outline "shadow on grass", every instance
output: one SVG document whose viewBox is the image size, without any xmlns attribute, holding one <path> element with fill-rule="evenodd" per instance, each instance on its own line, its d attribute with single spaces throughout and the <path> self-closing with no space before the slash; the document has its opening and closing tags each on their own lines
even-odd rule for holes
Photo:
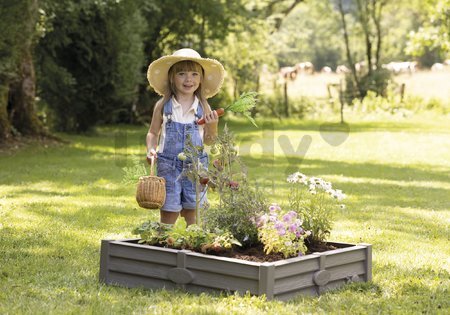
<svg viewBox="0 0 450 315">
<path fill-rule="evenodd" d="M 255 158 L 245 157 L 244 161 L 251 171 L 250 177 L 256 180 L 264 178 L 258 182 L 266 188 L 288 187 L 286 180 L 287 175 L 297 171 L 303 172 L 308 176 L 326 177 L 331 176 L 342 176 L 346 178 L 355 178 L 355 182 L 349 181 L 339 183 L 337 187 L 343 190 L 348 195 L 356 195 L 361 201 L 360 205 L 366 207 L 374 206 L 424 208 L 446 211 L 450 202 L 450 192 L 448 188 L 442 187 L 428 187 L 424 184 L 415 186 L 411 181 L 420 182 L 443 182 L 450 183 L 450 176 L 439 168 L 435 170 L 421 169 L 411 166 L 399 166 L 371 163 L 352 163 L 312 159 L 303 159 L 291 157 L 283 160 L 277 159 L 276 163 L 270 158 Z M 390 182 L 376 182 L 385 180 Z"/>
<path fill-rule="evenodd" d="M 260 172 L 259 168 L 265 168 L 270 167 L 271 171 L 267 175 L 275 175 L 285 180 L 286 176 L 296 171 L 303 171 L 306 175 L 311 176 L 341 175 L 347 177 L 400 181 L 440 181 L 450 183 L 450 171 L 437 167 L 433 171 L 433 167 L 426 165 L 427 169 L 418 169 L 417 166 L 401 166 L 372 163 L 351 163 L 340 161 L 334 161 L 315 159 L 309 159 L 300 157 L 290 156 L 283 158 L 264 157 L 256 158 L 244 156 L 243 159 L 247 166 L 252 169 L 252 172 Z"/>
</svg>

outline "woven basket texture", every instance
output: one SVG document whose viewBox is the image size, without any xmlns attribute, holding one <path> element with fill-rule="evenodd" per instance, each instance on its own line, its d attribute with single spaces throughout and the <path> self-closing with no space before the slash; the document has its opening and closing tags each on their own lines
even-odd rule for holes
<svg viewBox="0 0 450 315">
<path fill-rule="evenodd" d="M 149 175 L 151 176 L 144 176 L 140 177 L 137 187 L 136 195 L 136 199 L 140 207 L 148 209 L 157 209 L 161 208 L 165 201 L 166 195 L 165 182 L 165 178 Z"/>
</svg>

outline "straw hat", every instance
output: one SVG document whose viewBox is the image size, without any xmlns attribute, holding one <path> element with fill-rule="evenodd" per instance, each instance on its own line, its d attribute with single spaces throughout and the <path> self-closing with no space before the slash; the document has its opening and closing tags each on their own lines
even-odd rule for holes
<svg viewBox="0 0 450 315">
<path fill-rule="evenodd" d="M 209 98 L 217 94 L 223 82 L 225 73 L 224 68 L 220 62 L 214 59 L 202 58 L 198 52 L 189 48 L 184 48 L 176 51 L 171 55 L 164 56 L 152 62 L 149 66 L 147 74 L 147 77 L 150 84 L 158 94 L 163 95 L 168 91 L 168 72 L 171 66 L 180 61 L 187 60 L 191 60 L 200 64 L 204 71 L 204 79 L 202 84 L 203 94 L 205 98 Z"/>
</svg>

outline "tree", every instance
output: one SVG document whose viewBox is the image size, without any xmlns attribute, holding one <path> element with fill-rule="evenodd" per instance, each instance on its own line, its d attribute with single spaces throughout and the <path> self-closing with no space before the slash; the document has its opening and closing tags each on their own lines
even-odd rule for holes
<svg viewBox="0 0 450 315">
<path fill-rule="evenodd" d="M 419 57 L 426 54 L 430 51 L 436 51 L 440 59 L 450 56 L 450 0 L 433 0 L 431 1 L 426 1 L 423 4 L 424 11 L 426 12 L 426 20 L 417 30 L 410 33 L 408 43 L 405 52 L 413 56 Z M 426 65 L 432 65 L 430 64 L 436 60 L 433 60 Z"/>
<path fill-rule="evenodd" d="M 59 131 L 84 132 L 100 122 L 108 123 L 120 121 L 130 121 L 131 111 L 138 94 L 137 85 L 146 78 L 141 73 L 143 58 L 142 32 L 146 24 L 140 13 L 137 3 L 131 0 L 118 1 L 108 0 L 83 0 L 78 3 L 68 0 L 44 0 L 42 8 L 45 31 L 36 50 L 39 67 L 39 85 L 42 99 L 53 115 L 53 125 Z"/>
<path fill-rule="evenodd" d="M 239 16 L 248 14 L 241 1 L 227 0 L 177 0 L 155 1 L 153 5 L 148 5 L 145 0 L 141 0 L 143 4 L 141 10 L 149 26 L 146 30 L 144 36 L 146 60 L 142 67 L 142 72 L 146 73 L 149 63 L 163 55 L 170 54 L 183 47 L 189 47 L 195 49 L 203 56 L 217 58 L 224 46 L 215 46 L 215 44 L 224 40 L 229 32 L 236 26 Z M 146 113 L 150 115 L 153 111 L 154 99 L 155 95 L 149 92 L 147 82 L 143 82 L 139 88 L 139 107 Z M 210 49 L 213 45 L 216 49 Z"/>
<path fill-rule="evenodd" d="M 0 141 L 4 141 L 9 138 L 14 134 L 33 135 L 48 135 L 38 118 L 35 103 L 35 79 L 34 66 L 32 58 L 32 51 L 36 34 L 35 28 L 37 20 L 37 0 L 23 0 L 19 1 L 11 0 L 4 0 L 0 9 L 0 25 L 2 30 L 0 37 Z"/>
<path fill-rule="evenodd" d="M 352 92 L 356 92 L 354 97 L 364 98 L 368 90 L 372 90 L 381 95 L 386 94 L 387 82 L 390 76 L 388 72 L 381 68 L 381 57 L 383 33 L 381 28 L 382 12 L 387 3 L 386 0 L 355 0 L 355 3 L 350 1 L 346 1 L 344 6 L 344 0 L 338 0 L 337 5 L 341 20 L 346 51 L 347 61 L 351 70 L 351 75 L 347 81 L 352 83 L 346 89 Z M 359 26 L 362 31 L 365 45 L 365 63 L 359 63 L 359 71 L 357 68 L 350 45 L 349 34 L 349 30 L 347 26 L 346 15 L 350 13 L 355 16 Z M 360 69 L 364 65 L 365 70 Z M 356 90 L 352 87 L 355 86 Z"/>
<path fill-rule="evenodd" d="M 333 9 L 329 1 L 310 1 L 298 6 L 285 18 L 280 28 L 270 36 L 272 50 L 275 54 L 280 66 L 291 66 L 304 61 L 311 61 L 316 69 L 320 69 L 325 66 L 335 67 L 342 62 L 342 58 L 344 47 L 340 33 L 341 27 L 336 17 L 337 13 Z M 322 18 L 325 16 L 329 18 Z"/>
</svg>

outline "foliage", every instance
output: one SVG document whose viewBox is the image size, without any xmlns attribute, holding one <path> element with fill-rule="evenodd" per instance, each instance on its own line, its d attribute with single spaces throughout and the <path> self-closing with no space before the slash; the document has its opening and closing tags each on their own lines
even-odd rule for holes
<svg viewBox="0 0 450 315">
<path fill-rule="evenodd" d="M 225 111 L 231 111 L 231 112 L 243 114 L 255 127 L 258 127 L 255 121 L 251 116 L 251 112 L 255 107 L 256 103 L 256 99 L 257 93 L 255 92 L 243 92 L 237 100 L 225 108 Z"/>
<path fill-rule="evenodd" d="M 315 244 L 325 242 L 331 230 L 334 217 L 334 209 L 337 200 L 339 202 L 346 197 L 341 190 L 334 189 L 331 183 L 317 177 L 308 177 L 300 172 L 296 172 L 288 176 L 287 181 L 291 184 L 289 196 L 289 207 L 297 213 L 303 221 L 303 227 L 312 233 L 306 239 L 311 243 Z M 342 204 L 340 204 L 341 209 L 346 207 Z"/>
<path fill-rule="evenodd" d="M 389 85 L 392 81 L 392 74 L 389 70 L 380 68 L 366 73 L 360 77 L 360 91 L 355 87 L 353 83 L 354 82 L 352 74 L 346 74 L 345 78 L 346 82 L 345 91 L 345 98 L 348 103 L 351 103 L 353 100 L 358 98 L 363 99 L 368 93 L 373 92 L 377 95 L 384 97 L 387 97 Z"/>
<path fill-rule="evenodd" d="M 259 85 L 260 75 L 263 65 L 273 66 L 276 62 L 273 55 L 270 54 L 270 45 L 268 40 L 270 28 L 266 20 L 258 19 L 245 10 L 241 10 L 240 14 L 234 16 L 235 25 L 228 33 L 225 38 L 213 41 L 207 51 L 210 55 L 215 57 L 223 63 L 229 75 L 226 79 L 224 87 L 227 93 L 231 92 L 232 98 L 237 98 L 243 91 L 250 90 L 259 92 Z"/>
<path fill-rule="evenodd" d="M 412 31 L 409 35 L 407 45 L 405 52 L 413 56 L 420 56 L 425 54 L 429 51 L 439 51 L 441 59 L 450 53 L 450 0 L 435 0 L 433 1 L 427 1 L 426 5 L 424 6 L 427 17 L 426 21 L 419 27 L 417 31 Z"/>
<path fill-rule="evenodd" d="M 425 99 L 418 96 L 407 96 L 402 100 L 391 90 L 386 97 L 377 96 L 374 92 L 369 92 L 363 100 L 355 99 L 351 105 L 351 110 L 356 113 L 366 114 L 371 113 L 377 113 L 393 115 L 404 117 L 409 117 L 416 113 L 423 113 L 427 111 L 433 111 L 445 115 L 450 112 L 450 102 L 445 102 L 436 98 Z"/>
<path fill-rule="evenodd" d="M 5 0 L 0 7 L 0 28 L 3 30 L 0 33 L 0 79 L 1 85 L 17 77 L 17 67 L 24 48 L 24 43 L 29 42 L 31 34 L 24 31 L 28 22 L 26 18 L 24 18 L 24 13 L 29 11 L 31 1 L 25 1 Z M 1 106 L 6 106 L 6 104 L 1 104 Z"/>
<path fill-rule="evenodd" d="M 32 51 L 38 32 L 35 27 L 38 20 L 38 16 L 37 12 L 38 4 L 37 0 L 26 0 L 18 1 L 4 0 L 0 6 L 0 29 L 2 30 L 0 36 L 0 143 L 14 136 L 22 135 L 41 136 L 49 136 L 40 120 L 38 118 L 35 106 L 35 78 Z"/>
<path fill-rule="evenodd" d="M 296 211 L 282 212 L 280 207 L 276 204 L 272 204 L 269 208 L 270 214 L 264 214 L 256 218 L 256 224 L 258 228 L 258 237 L 264 245 L 264 250 L 266 254 L 275 253 L 282 253 L 285 258 L 304 255 L 307 249 L 304 240 L 311 233 L 303 229 L 301 219 L 298 219 Z"/>
<path fill-rule="evenodd" d="M 253 244 L 257 242 L 257 229 L 253 222 L 256 215 L 266 208 L 266 201 L 264 195 L 249 184 L 247 180 L 246 167 L 240 159 L 237 153 L 234 140 L 234 136 L 225 124 L 223 131 L 217 138 L 212 150 L 215 155 L 213 166 L 209 171 L 209 185 L 218 192 L 219 201 L 217 206 L 212 206 L 204 214 L 205 224 L 209 227 L 216 227 L 220 229 L 229 231 L 241 242 L 246 246 Z"/>
<path fill-rule="evenodd" d="M 148 169 L 145 165 L 137 156 L 133 156 L 132 159 L 132 165 L 130 166 L 126 166 L 122 169 L 124 173 L 123 177 L 122 182 L 126 184 L 136 184 L 141 176 L 145 176 L 149 175 Z"/>
<path fill-rule="evenodd" d="M 100 122 L 112 122 L 129 121 L 132 105 L 137 95 L 136 86 L 145 79 L 139 75 L 143 61 L 142 40 L 141 35 L 145 25 L 136 3 L 132 1 L 95 0 L 85 0 L 78 4 L 71 1 L 58 1 L 46 0 L 41 11 L 44 33 L 36 48 L 38 80 L 42 101 L 51 111 L 52 122 L 56 130 L 83 132 Z"/>
<path fill-rule="evenodd" d="M 196 145 L 193 141 L 191 135 L 188 134 L 185 141 L 185 149 L 178 155 L 178 159 L 188 162 L 183 168 L 183 170 L 179 177 L 186 177 L 194 184 L 196 191 L 196 205 L 195 209 L 196 213 L 196 224 L 202 227 L 201 218 L 202 214 L 200 212 L 200 202 L 201 198 L 200 193 L 206 194 L 207 186 L 200 184 L 200 179 L 204 178 L 208 179 L 207 172 L 207 165 L 202 165 L 201 158 L 203 154 L 204 146 L 202 145 Z"/>
<path fill-rule="evenodd" d="M 140 235 L 141 239 L 138 243 L 143 243 L 151 245 L 156 245 L 179 249 L 186 249 L 200 251 L 204 253 L 211 252 L 220 252 L 231 249 L 233 245 L 242 246 L 229 232 L 223 232 L 216 229 L 213 233 L 204 229 L 196 224 L 192 224 L 188 226 L 184 218 L 180 218 L 172 225 L 151 221 L 145 222 L 140 226 L 133 230 L 133 234 Z"/>
<path fill-rule="evenodd" d="M 286 18 L 281 25 L 280 29 L 270 35 L 270 46 L 273 50 L 276 56 L 277 63 L 281 66 L 291 66 L 304 61 L 309 61 L 313 63 L 317 72 L 323 67 L 328 65 L 334 69 L 337 65 L 342 64 L 345 59 L 343 55 L 343 47 L 339 24 L 336 17 L 336 13 L 333 9 L 331 1 L 309 1 L 305 3 L 298 5 Z"/>
</svg>

